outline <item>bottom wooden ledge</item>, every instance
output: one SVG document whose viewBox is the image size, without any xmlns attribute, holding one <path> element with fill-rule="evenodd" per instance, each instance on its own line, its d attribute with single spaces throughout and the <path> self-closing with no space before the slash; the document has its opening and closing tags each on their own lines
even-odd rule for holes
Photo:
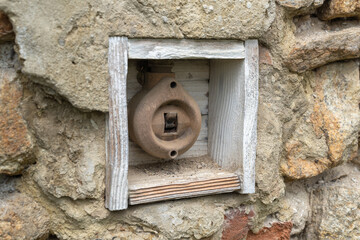
<svg viewBox="0 0 360 240">
<path fill-rule="evenodd" d="M 207 157 L 202 158 L 170 161 L 155 165 L 143 165 L 129 168 L 129 196 L 131 205 L 174 199 L 187 198 L 235 191 L 240 189 L 240 181 L 238 176 L 234 173 L 225 171 L 220 168 Z"/>
</svg>

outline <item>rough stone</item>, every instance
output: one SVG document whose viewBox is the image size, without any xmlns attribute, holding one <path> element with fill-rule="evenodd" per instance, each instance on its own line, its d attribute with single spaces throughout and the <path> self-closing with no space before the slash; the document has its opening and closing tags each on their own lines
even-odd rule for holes
<svg viewBox="0 0 360 240">
<path fill-rule="evenodd" d="M 47 211 L 40 205 L 31 198 L 24 194 L 16 191 L 14 186 L 9 188 L 9 181 L 13 182 L 12 180 L 0 175 L 0 239 L 6 240 L 21 239 L 37 240 L 47 236 L 49 231 L 50 220 Z M 1 186 L 7 184 L 7 187 Z"/>
<path fill-rule="evenodd" d="M 248 233 L 246 240 L 260 240 L 264 239 L 269 240 L 289 240 L 290 238 L 290 234 L 292 227 L 292 223 L 290 222 L 286 222 L 284 223 L 273 223 L 271 227 L 265 227 L 255 234 L 251 232 Z"/>
<path fill-rule="evenodd" d="M 281 201 L 282 208 L 276 216 L 281 222 L 290 222 L 293 224 L 291 232 L 291 235 L 299 234 L 305 229 L 306 225 L 311 213 L 310 199 L 310 195 L 307 191 L 303 181 L 297 181 L 287 184 L 286 188 L 286 192 L 285 196 Z"/>
<path fill-rule="evenodd" d="M 359 137 L 358 142 L 359 148 L 358 149 L 358 153 L 357 158 L 356 156 L 353 160 L 353 162 L 359 165 L 360 167 L 360 131 L 359 133 Z"/>
<path fill-rule="evenodd" d="M 331 227 L 326 217 L 344 219 L 342 227 L 351 229 L 351 221 L 357 224 L 357 215 L 352 212 L 343 217 L 340 213 L 334 214 L 338 203 L 332 198 L 333 183 L 347 180 L 348 169 L 341 168 L 339 177 L 326 179 L 330 168 L 350 160 L 355 153 L 355 129 L 359 127 L 358 111 L 355 102 L 359 100 L 359 83 L 355 82 L 358 71 L 354 62 L 329 65 L 305 74 L 291 73 L 284 63 L 284 57 L 294 57 L 293 71 L 300 72 L 319 67 L 327 63 L 357 56 L 358 21 L 353 19 L 324 22 L 311 15 L 293 19 L 293 15 L 313 13 L 323 2 L 307 0 L 291 1 L 277 0 L 278 5 L 275 10 L 275 0 L 212 1 L 162 1 L 158 0 L 118 1 L 111 0 L 59 1 L 20 1 L 0 0 L 0 8 L 9 15 L 17 36 L 16 40 L 22 66 L 19 78 L 25 84 L 21 109 L 29 130 L 33 134 L 34 152 L 37 163 L 23 171 L 21 193 L 29 196 L 47 209 L 51 222 L 48 229 L 60 239 L 204 239 L 218 240 L 222 238 L 277 239 L 289 239 L 290 233 L 294 238 L 306 233 L 314 240 L 318 235 L 340 237 L 337 229 L 330 233 Z M 251 195 L 225 194 L 130 207 L 126 211 L 110 212 L 104 208 L 105 114 L 97 112 L 83 112 L 76 108 L 107 111 L 107 38 L 114 35 L 122 35 L 130 37 L 217 39 L 235 39 L 258 38 L 261 43 L 260 59 L 258 137 L 256 168 L 256 193 Z M 322 205 L 328 213 L 310 215 L 310 200 L 306 187 L 315 185 L 312 207 L 319 210 Z M 348 206 L 358 201 L 347 195 L 359 196 L 348 189 L 344 192 L 338 187 L 334 192 L 341 192 L 341 202 Z M 302 180 L 284 184 L 284 177 L 296 179 L 313 176 L 319 173 L 318 184 Z M 303 53 L 291 52 L 297 40 L 299 45 L 304 44 Z M 256 215 L 251 218 L 241 210 L 251 206 Z M 351 239 L 358 237 L 349 230 L 344 233 Z M 15 68 L 8 60 L 4 60 L 4 66 Z M 5 188 L 14 189 L 8 181 Z M 347 211 L 346 207 L 340 206 L 340 210 Z M 263 224 L 270 219 L 272 224 Z M 31 83 L 38 82 L 43 86 Z"/>
<path fill-rule="evenodd" d="M 139 224 L 144 227 L 155 230 L 156 232 L 160 233 L 169 239 L 200 239 L 210 237 L 221 230 L 224 220 L 224 213 L 223 208 L 214 205 L 210 203 L 207 204 L 192 198 L 191 200 L 184 200 L 176 202 L 167 202 L 145 206 L 136 207 L 135 209 L 130 209 L 127 212 L 128 218 L 127 222 L 130 224 Z"/>
<path fill-rule="evenodd" d="M 18 69 L 19 62 L 18 64 L 18 61 L 17 56 L 14 50 L 14 44 L 12 43 L 3 43 L 1 44 L 0 45 L 0 69 L 9 71 L 10 73 L 10 69 L 13 69 L 11 77 L 15 78 L 15 71 L 13 71 Z M 12 81 L 14 79 L 11 79 L 11 83 Z"/>
<path fill-rule="evenodd" d="M 355 61 L 336 63 L 319 68 L 314 74 L 311 74 L 306 90 L 312 103 L 312 109 L 305 113 L 298 125 L 291 138 L 287 141 L 285 146 L 286 156 L 286 161 L 281 164 L 281 171 L 286 177 L 294 179 L 306 178 L 315 176 L 327 169 L 351 160 L 357 155 L 358 142 L 358 130 L 360 126 L 360 116 L 358 107 L 360 86 L 359 81 L 359 66 Z"/>
<path fill-rule="evenodd" d="M 22 88 L 16 80 L 16 73 L 14 69 L 10 68 L 12 61 L 8 59 L 8 55 L 9 45 L 0 45 L 0 52 L 5 54 L 0 59 L 0 173 L 4 173 L 13 175 L 21 173 L 23 169 L 34 161 L 32 154 L 33 143 L 32 142 L 29 131 L 20 111 L 20 107 L 22 96 Z"/>
<path fill-rule="evenodd" d="M 360 239 L 360 207 L 359 209 L 360 203 L 360 172 L 358 167 L 352 164 L 346 164 L 333 169 L 329 172 L 314 179 L 310 186 L 312 186 L 312 216 L 309 222 L 305 237 L 307 239 L 333 240 L 338 239 Z"/>
<path fill-rule="evenodd" d="M 108 75 L 107 56 L 108 40 L 109 36 L 120 35 L 136 38 L 214 38 L 239 39 L 258 38 L 268 29 L 274 18 L 275 1 L 271 0 L 255 0 L 226 2 L 220 1 L 164 1 L 160 0 L 152 1 L 139 0 L 135 1 L 122 1 L 108 0 L 104 1 L 92 0 L 78 2 L 68 1 L 51 1 L 39 2 L 35 0 L 23 2 L 8 0 L 0 0 L 0 6 L 10 17 L 13 24 L 20 57 L 23 61 L 22 72 L 36 77 L 37 81 L 50 86 L 70 101 L 75 106 L 84 109 L 108 111 Z M 238 16 L 248 16 L 242 19 Z"/>
<path fill-rule="evenodd" d="M 316 35 L 325 35 L 328 33 L 334 33 L 348 29 L 356 29 L 359 27 L 360 19 L 356 19 L 354 18 L 345 20 L 343 19 L 339 19 L 331 21 L 322 21 L 314 15 L 302 15 L 304 16 L 295 17 L 293 20 L 296 29 L 294 30 L 295 38 L 299 41 L 304 41 L 308 38 L 312 38 Z"/>
<path fill-rule="evenodd" d="M 312 11 L 315 9 L 321 7 L 324 2 L 324 0 L 276 0 L 276 1 L 279 5 L 284 7 L 289 11 L 296 14 L 294 15 L 297 15 L 307 13 Z"/>
<path fill-rule="evenodd" d="M 318 17 L 322 20 L 331 20 L 336 18 L 355 17 L 360 17 L 360 1 L 358 0 L 328 0 L 318 11 Z"/>
<path fill-rule="evenodd" d="M 277 70 L 275 67 L 276 64 L 274 60 L 274 65 L 262 64 L 260 68 L 259 88 L 258 131 L 256 168 L 256 176 L 257 192 L 260 196 L 259 197 L 264 204 L 269 204 L 284 195 L 285 184 L 279 170 L 279 160 L 281 156 L 283 145 L 283 139 L 287 139 L 308 107 L 300 77 L 294 74 L 290 74 L 285 69 Z"/>
<path fill-rule="evenodd" d="M 37 160 L 37 164 L 28 169 L 33 177 L 33 178 L 45 193 L 49 193 L 58 198 L 66 196 L 74 199 L 97 198 L 101 198 L 104 190 L 105 140 L 105 118 L 104 114 L 97 112 L 85 113 L 78 110 L 73 107 L 59 96 L 50 88 L 29 84 L 26 90 L 25 96 L 27 101 L 23 103 L 24 115 L 29 125 L 29 127 L 34 133 L 38 148 L 35 154 Z"/>
<path fill-rule="evenodd" d="M 231 209 L 226 212 L 225 216 L 225 220 L 222 233 L 222 240 L 239 240 L 246 239 L 246 237 L 249 231 L 249 223 L 254 215 L 254 214 L 253 210 L 248 213 L 247 214 L 245 210 L 237 209 Z"/>
<path fill-rule="evenodd" d="M 319 6 L 320 6 L 323 4 L 324 0 L 276 0 L 277 3 L 282 6 L 292 9 L 298 9 L 308 7 L 312 5 Z"/>
<path fill-rule="evenodd" d="M 319 67 L 328 63 L 341 60 L 359 58 L 360 56 L 360 27 L 354 27 L 336 31 L 330 31 L 314 32 L 311 37 L 298 38 L 295 45 L 290 52 L 285 62 L 288 68 L 292 71 L 300 73 Z"/>
<path fill-rule="evenodd" d="M 71 229 L 71 225 L 66 229 L 60 229 L 62 230 L 55 229 L 54 231 L 59 238 L 55 239 L 68 240 L 88 239 L 95 240 L 169 240 L 166 238 L 162 235 L 155 232 L 151 229 L 146 228 L 141 226 L 128 226 L 123 224 L 113 223 L 108 223 L 108 225 L 101 224 L 97 223 L 90 223 L 83 227 L 76 227 Z"/>
<path fill-rule="evenodd" d="M 263 121 L 259 121 L 258 128 L 258 138 L 257 147 L 256 182 L 258 187 L 258 191 L 261 195 L 261 198 L 264 203 L 270 203 L 276 199 L 284 194 L 284 190 L 285 186 L 281 178 L 280 174 L 274 174 L 279 164 L 275 161 L 271 161 L 272 159 L 276 159 L 280 157 L 281 140 L 280 138 L 281 134 L 281 130 L 280 125 L 281 123 L 274 113 L 264 106 L 259 105 L 259 117 Z"/>
</svg>

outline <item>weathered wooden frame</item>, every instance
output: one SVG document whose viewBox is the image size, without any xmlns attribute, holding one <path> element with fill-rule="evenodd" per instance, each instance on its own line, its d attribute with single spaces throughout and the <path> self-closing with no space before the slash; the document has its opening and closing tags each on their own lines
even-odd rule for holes
<svg viewBox="0 0 360 240">
<path fill-rule="evenodd" d="M 241 188 L 240 192 L 246 194 L 255 192 L 255 169 L 257 125 L 258 91 L 258 40 L 239 41 L 233 40 L 201 40 L 149 39 L 128 39 L 124 37 L 110 37 L 108 61 L 110 77 L 109 90 L 109 112 L 107 120 L 107 128 L 106 143 L 107 149 L 106 176 L 106 207 L 110 210 L 122 210 L 128 208 L 128 177 L 129 145 L 127 115 L 127 105 L 126 90 L 128 59 L 213 59 L 210 63 L 210 72 L 209 127 L 209 154 L 220 166 L 237 174 L 241 181 Z M 211 96 L 211 89 L 218 90 L 228 88 L 229 92 L 216 93 L 220 96 Z M 223 109 L 221 117 L 218 113 L 218 109 Z"/>
</svg>

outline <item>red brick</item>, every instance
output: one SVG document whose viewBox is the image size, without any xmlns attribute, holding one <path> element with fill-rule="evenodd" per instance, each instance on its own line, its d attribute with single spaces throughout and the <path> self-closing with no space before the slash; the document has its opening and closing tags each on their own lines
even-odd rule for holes
<svg viewBox="0 0 360 240">
<path fill-rule="evenodd" d="M 259 51 L 259 60 L 260 64 L 264 64 L 271 65 L 273 64 L 272 57 L 270 53 L 269 49 L 266 48 L 262 46 L 260 46 Z"/>
<path fill-rule="evenodd" d="M 252 210 L 248 215 L 244 210 L 234 209 L 230 209 L 225 215 L 225 221 L 223 230 L 222 235 L 222 240 L 238 240 L 245 239 L 248 233 L 249 229 L 248 224 L 250 219 L 254 216 L 254 212 Z"/>
<path fill-rule="evenodd" d="M 285 222 L 283 223 L 274 223 L 270 228 L 266 227 L 262 228 L 259 232 L 260 233 L 255 234 L 250 231 L 249 232 L 247 236 L 246 240 L 288 240 L 290 239 L 290 235 L 293 224 L 290 222 Z"/>
</svg>

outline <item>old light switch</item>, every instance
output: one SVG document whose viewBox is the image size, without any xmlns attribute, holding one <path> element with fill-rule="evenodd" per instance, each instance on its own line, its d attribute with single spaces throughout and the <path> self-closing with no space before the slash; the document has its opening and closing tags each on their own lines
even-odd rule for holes
<svg viewBox="0 0 360 240">
<path fill-rule="evenodd" d="M 201 124 L 201 115 L 199 107 L 195 101 L 182 87 L 175 79 L 175 74 L 170 72 L 162 73 L 156 73 L 148 72 L 144 74 L 143 89 L 132 98 L 129 103 L 129 135 L 131 139 L 141 147 L 144 151 L 153 156 L 164 159 L 172 159 L 185 152 L 194 144 L 200 132 Z"/>
</svg>

